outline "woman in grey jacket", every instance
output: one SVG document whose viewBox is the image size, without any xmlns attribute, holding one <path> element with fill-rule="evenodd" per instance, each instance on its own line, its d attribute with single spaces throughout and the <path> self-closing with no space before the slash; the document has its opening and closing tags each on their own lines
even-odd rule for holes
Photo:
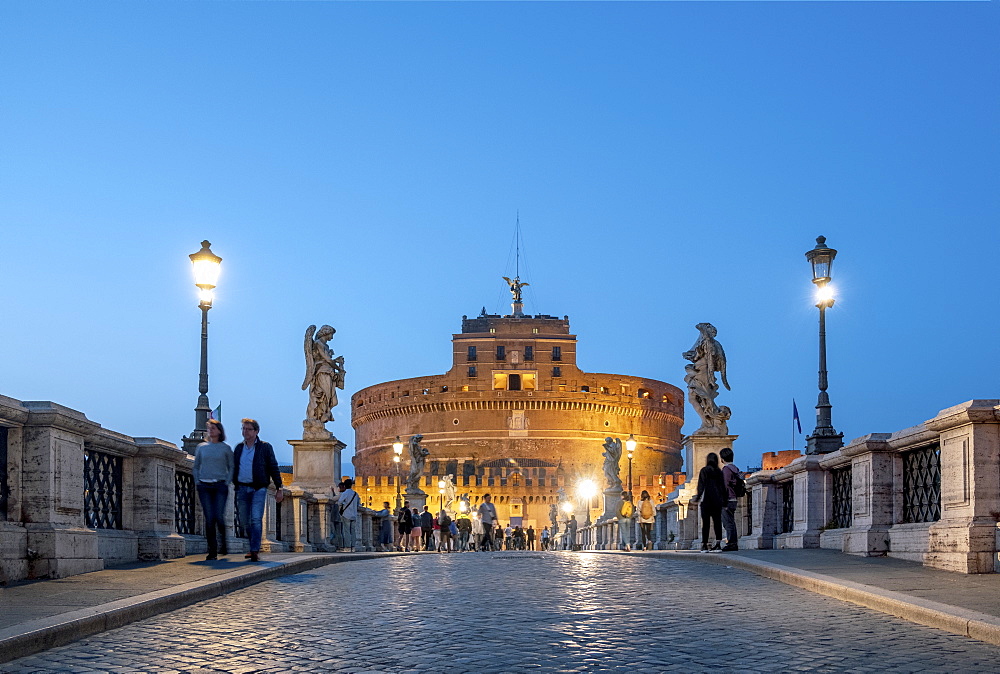
<svg viewBox="0 0 1000 674">
<path fill-rule="evenodd" d="M 217 559 L 218 554 L 228 555 L 224 516 L 229 492 L 228 486 L 233 477 L 234 463 L 234 454 L 229 445 L 224 442 L 226 436 L 221 422 L 210 418 L 207 423 L 207 432 L 209 441 L 198 445 L 195 452 L 193 475 L 205 518 L 205 526 L 208 549 L 207 561 Z"/>
</svg>

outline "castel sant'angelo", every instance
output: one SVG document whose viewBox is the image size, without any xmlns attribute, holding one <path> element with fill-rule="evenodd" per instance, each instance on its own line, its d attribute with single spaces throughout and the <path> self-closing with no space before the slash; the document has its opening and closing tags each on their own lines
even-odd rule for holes
<svg viewBox="0 0 1000 674">
<path fill-rule="evenodd" d="M 589 477 L 603 489 L 602 456 L 605 437 L 625 439 L 631 434 L 638 441 L 632 468 L 634 491 L 648 490 L 659 502 L 674 488 L 679 480 L 684 397 L 681 389 L 661 381 L 634 376 L 586 372 L 577 366 L 577 337 L 570 332 L 569 317 L 523 314 L 519 278 L 509 281 L 514 300 L 511 315 L 462 316 L 461 333 L 452 335 L 452 367 L 444 374 L 390 381 L 363 388 L 352 396 L 352 424 L 356 433 L 356 453 L 353 461 L 362 499 L 380 509 L 383 500 L 395 504 L 397 464 L 402 472 L 404 493 L 410 461 L 406 452 L 400 465 L 393 462 L 393 444 L 398 436 L 404 442 L 417 433 L 423 436 L 421 443 L 430 451 L 420 483 L 432 509 L 438 504 L 438 480 L 452 474 L 458 495 L 466 493 L 474 506 L 486 492 L 492 494 L 502 520 L 539 529 L 548 524 L 549 504 L 554 503 L 561 488 L 573 498 L 576 483 Z M 622 457 L 622 480 L 627 483 L 627 461 Z M 590 505 L 599 509 L 598 497 Z"/>
</svg>

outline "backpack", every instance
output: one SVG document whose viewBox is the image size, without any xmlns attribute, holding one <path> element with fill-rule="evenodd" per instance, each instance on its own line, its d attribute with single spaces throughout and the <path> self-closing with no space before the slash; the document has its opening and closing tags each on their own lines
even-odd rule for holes
<svg viewBox="0 0 1000 674">
<path fill-rule="evenodd" d="M 736 497 L 741 498 L 747 495 L 748 491 L 747 485 L 743 476 L 739 471 L 736 471 L 730 481 L 730 484 Z"/>
<path fill-rule="evenodd" d="M 651 501 L 647 499 L 641 502 L 641 517 L 644 519 L 649 519 L 655 517 L 655 512 L 652 505 Z"/>
<path fill-rule="evenodd" d="M 630 501 L 622 501 L 619 511 L 620 516 L 624 518 L 631 518 L 634 513 L 634 504 Z"/>
</svg>

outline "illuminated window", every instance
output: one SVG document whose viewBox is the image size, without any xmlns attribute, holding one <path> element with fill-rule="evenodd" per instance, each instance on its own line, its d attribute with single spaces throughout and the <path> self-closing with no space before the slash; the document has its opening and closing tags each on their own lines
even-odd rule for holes
<svg viewBox="0 0 1000 674">
<path fill-rule="evenodd" d="M 610 392 L 609 391 L 608 387 L 604 386 L 601 386 L 600 389 L 600 393 L 603 394 L 607 394 Z"/>
<path fill-rule="evenodd" d="M 495 334 L 496 333 L 496 329 L 494 328 L 490 328 L 489 331 L 491 334 Z"/>
<path fill-rule="evenodd" d="M 650 393 L 648 390 L 640 388 L 637 392 L 637 397 L 640 398 L 645 399 L 649 399 L 650 397 Z"/>
<path fill-rule="evenodd" d="M 539 329 L 537 328 L 533 328 L 532 331 L 533 334 L 537 334 L 539 333 Z"/>
<path fill-rule="evenodd" d="M 552 361 L 561 361 L 562 357 L 561 348 L 560 346 L 554 346 L 552 349 Z"/>
</svg>

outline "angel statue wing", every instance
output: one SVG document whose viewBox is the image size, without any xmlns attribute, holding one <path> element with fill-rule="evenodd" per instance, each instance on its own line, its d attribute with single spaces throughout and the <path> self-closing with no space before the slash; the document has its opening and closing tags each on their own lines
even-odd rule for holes
<svg viewBox="0 0 1000 674">
<path fill-rule="evenodd" d="M 313 352 L 313 339 L 316 329 L 316 325 L 310 325 L 305 332 L 304 343 L 304 352 L 306 364 L 306 371 L 304 381 L 301 388 L 307 390 L 311 382 L 314 367 Z"/>
</svg>

